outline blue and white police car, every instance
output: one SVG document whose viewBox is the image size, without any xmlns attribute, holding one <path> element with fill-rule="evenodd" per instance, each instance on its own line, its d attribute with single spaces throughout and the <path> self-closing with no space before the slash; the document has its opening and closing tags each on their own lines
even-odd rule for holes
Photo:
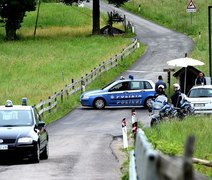
<svg viewBox="0 0 212 180">
<path fill-rule="evenodd" d="M 122 106 L 120 107 L 126 106 L 130 107 L 131 106 L 142 106 L 148 108 L 151 103 L 151 101 L 155 94 L 155 84 L 154 82 L 150 80 L 140 79 L 135 79 L 131 76 L 129 76 L 129 79 L 122 79 L 114 81 L 110 83 L 101 89 L 97 90 L 89 91 L 82 94 L 80 98 L 81 105 L 84 106 L 93 107 L 97 109 L 102 109 L 106 106 L 117 106 L 115 107 Z"/>
</svg>

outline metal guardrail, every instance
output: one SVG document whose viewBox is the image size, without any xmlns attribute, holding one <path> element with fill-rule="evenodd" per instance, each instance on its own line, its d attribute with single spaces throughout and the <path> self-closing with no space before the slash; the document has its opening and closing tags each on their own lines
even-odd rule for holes
<svg viewBox="0 0 212 180">
<path fill-rule="evenodd" d="M 174 180 L 178 179 L 183 180 L 205 180 L 209 178 L 193 170 L 192 163 L 193 147 L 195 139 L 193 136 L 189 136 L 186 142 L 184 151 L 184 156 L 180 157 L 171 157 L 158 152 L 153 149 L 152 145 L 148 142 L 147 138 L 142 130 L 138 128 L 136 138 L 135 147 L 134 151 L 130 151 L 129 180 L 156 180 L 165 179 Z"/>
<path fill-rule="evenodd" d="M 65 86 L 60 92 L 55 92 L 55 94 L 51 96 L 48 97 L 48 99 L 44 100 L 41 99 L 39 103 L 35 105 L 35 106 L 38 111 L 39 115 L 41 115 L 43 116 L 45 112 L 51 113 L 54 109 L 55 110 L 58 104 L 58 100 L 60 100 L 60 102 L 63 102 L 64 96 L 68 97 L 69 96 L 80 90 L 82 90 L 82 88 L 89 84 L 99 76 L 103 73 L 118 65 L 119 61 L 125 60 L 124 59 L 124 58 L 131 54 L 139 46 L 138 42 L 139 43 L 137 39 L 134 39 L 132 43 L 127 48 L 123 49 L 121 53 L 117 55 L 116 55 L 105 62 L 102 62 L 99 66 L 94 68 L 90 73 L 85 75 L 85 77 L 81 77 L 81 79 L 76 81 L 75 82 L 72 78 L 72 84 L 66 85 Z"/>
</svg>

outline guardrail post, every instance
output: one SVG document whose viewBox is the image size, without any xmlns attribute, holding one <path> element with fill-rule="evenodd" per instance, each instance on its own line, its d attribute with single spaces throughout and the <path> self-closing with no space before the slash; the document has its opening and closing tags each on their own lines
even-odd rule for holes
<svg viewBox="0 0 212 180">
<path fill-rule="evenodd" d="M 130 156 L 129 171 L 129 180 L 137 180 L 137 175 L 136 171 L 135 158 L 134 150 L 130 151 Z"/>
<path fill-rule="evenodd" d="M 141 129 L 138 129 L 135 147 L 135 161 L 136 171 L 138 178 L 138 180 L 144 179 L 145 180 L 159 180 L 157 172 L 158 158 L 159 156 L 157 152 L 153 149 L 151 145 L 148 141 L 144 133 Z"/>
</svg>

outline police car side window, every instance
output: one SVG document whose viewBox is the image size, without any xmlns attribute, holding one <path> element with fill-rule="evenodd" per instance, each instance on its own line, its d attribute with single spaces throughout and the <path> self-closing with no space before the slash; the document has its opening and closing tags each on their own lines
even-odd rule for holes
<svg viewBox="0 0 212 180">
<path fill-rule="evenodd" d="M 129 82 L 121 82 L 123 83 L 119 83 L 114 86 L 109 90 L 110 92 L 113 91 L 122 91 L 130 89 L 129 88 Z"/>
<path fill-rule="evenodd" d="M 110 92 L 115 91 L 120 91 L 118 90 L 122 87 L 122 83 L 118 83 L 120 84 L 117 84 L 114 86 L 109 90 Z"/>
<path fill-rule="evenodd" d="M 151 84 L 147 81 L 144 81 L 144 89 L 152 89 L 152 88 Z"/>
<path fill-rule="evenodd" d="M 133 81 L 135 82 L 131 82 L 131 90 L 137 90 L 141 89 L 141 85 L 139 81 Z"/>
</svg>

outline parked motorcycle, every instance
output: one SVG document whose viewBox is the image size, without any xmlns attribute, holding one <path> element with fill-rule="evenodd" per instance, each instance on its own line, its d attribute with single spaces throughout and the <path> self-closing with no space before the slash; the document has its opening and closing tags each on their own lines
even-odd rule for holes
<svg viewBox="0 0 212 180">
<path fill-rule="evenodd" d="M 173 106 L 173 105 L 168 103 L 168 100 L 166 96 L 164 95 L 160 95 L 154 100 L 152 100 L 151 105 L 150 113 L 151 119 L 150 125 L 153 126 L 159 123 L 160 123 L 160 121 L 166 118 L 167 119 L 169 119 L 177 116 L 177 111 Z"/>
<path fill-rule="evenodd" d="M 195 110 L 192 106 L 190 102 L 186 99 L 186 95 L 182 93 L 181 92 L 182 99 L 180 103 L 180 107 L 178 108 L 176 108 L 176 109 L 178 113 L 178 117 L 181 119 L 182 119 L 186 116 L 191 115 L 193 115 Z"/>
</svg>

